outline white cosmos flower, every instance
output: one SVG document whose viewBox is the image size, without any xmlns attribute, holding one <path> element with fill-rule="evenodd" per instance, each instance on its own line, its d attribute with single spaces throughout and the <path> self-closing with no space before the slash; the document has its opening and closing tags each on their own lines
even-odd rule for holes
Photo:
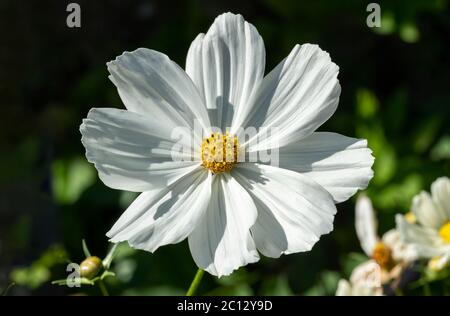
<svg viewBox="0 0 450 316">
<path fill-rule="evenodd" d="M 434 181 L 431 186 L 431 195 L 424 191 L 413 198 L 412 209 L 415 218 L 415 222 L 409 221 L 404 216 L 398 215 L 396 218 L 397 226 L 403 240 L 414 247 L 421 258 L 433 258 L 434 260 L 430 265 L 437 268 L 445 266 L 449 260 L 450 252 L 450 180 L 446 177 L 441 177 Z"/>
<path fill-rule="evenodd" d="M 354 139 L 333 133 L 315 132 L 336 110 L 340 93 L 337 67 L 326 53 L 316 45 L 296 45 L 287 58 L 265 76 L 265 50 L 263 41 L 254 26 L 245 21 L 242 16 L 228 13 L 218 16 L 207 33 L 196 36 L 188 51 L 185 71 L 161 52 L 142 48 L 124 54 L 107 64 L 110 75 L 127 110 L 108 108 L 91 110 L 80 127 L 88 161 L 94 163 L 102 181 L 109 187 L 122 190 L 142 192 L 123 214 L 107 234 L 112 242 L 127 241 L 133 247 L 153 252 L 161 246 L 176 243 L 188 238 L 190 250 L 197 265 L 215 275 L 227 275 L 239 267 L 259 260 L 259 253 L 271 257 L 310 250 L 320 237 L 332 230 L 336 203 L 346 200 L 359 189 L 365 188 L 372 177 L 373 158 L 365 140 Z M 223 149 L 233 156 L 237 151 L 256 152 L 268 149 L 278 149 L 279 166 L 259 162 L 219 163 L 211 145 L 218 145 L 217 139 L 223 140 L 232 147 Z M 175 128 L 194 129 L 194 121 L 200 122 L 204 133 L 196 133 L 194 141 L 183 145 L 192 147 L 192 156 L 177 162 L 171 157 L 176 140 L 171 137 Z M 245 143 L 234 136 L 240 128 L 276 127 L 278 132 L 262 142 L 256 136 Z M 224 131 L 229 127 L 230 134 L 209 134 L 213 125 Z"/>
<path fill-rule="evenodd" d="M 350 278 L 350 282 L 342 278 L 338 283 L 337 291 L 336 292 L 336 296 L 379 296 L 383 295 L 383 292 L 380 266 L 373 260 L 369 260 L 357 266 L 353 271 Z"/>
<path fill-rule="evenodd" d="M 396 229 L 392 229 L 388 231 L 380 238 L 377 232 L 378 224 L 371 200 L 366 195 L 360 195 L 357 200 L 355 211 L 355 224 L 356 232 L 362 248 L 368 257 L 372 258 L 384 269 L 391 270 L 397 263 L 408 263 L 417 259 L 417 253 L 411 245 L 406 244 L 401 240 L 399 231 Z"/>
</svg>

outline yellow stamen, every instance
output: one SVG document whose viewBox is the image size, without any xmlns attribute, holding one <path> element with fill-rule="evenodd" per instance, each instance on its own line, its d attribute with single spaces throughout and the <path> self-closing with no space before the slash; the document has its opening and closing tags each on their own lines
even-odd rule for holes
<svg viewBox="0 0 450 316">
<path fill-rule="evenodd" d="M 383 242 L 379 242 L 375 245 L 372 256 L 375 261 L 383 268 L 388 268 L 392 263 L 391 251 L 389 247 L 387 247 Z"/>
<path fill-rule="evenodd" d="M 405 220 L 411 224 L 415 224 L 416 222 L 416 217 L 414 213 L 410 211 L 411 212 L 406 213 L 404 216 Z"/>
<path fill-rule="evenodd" d="M 450 221 L 449 221 L 446 223 L 440 228 L 439 233 L 440 237 L 447 243 L 450 243 Z"/>
<path fill-rule="evenodd" d="M 210 170 L 213 174 L 222 173 L 220 172 L 230 171 L 237 162 L 238 150 L 238 144 L 237 137 L 226 134 L 213 133 L 210 137 L 203 139 L 201 151 L 202 165 L 206 168 Z"/>
</svg>

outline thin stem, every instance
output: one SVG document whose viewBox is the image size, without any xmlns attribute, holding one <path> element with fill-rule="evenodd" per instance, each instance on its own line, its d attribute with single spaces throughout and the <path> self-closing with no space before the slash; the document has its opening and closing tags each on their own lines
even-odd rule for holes
<svg viewBox="0 0 450 316">
<path fill-rule="evenodd" d="M 86 258 L 91 257 L 91 254 L 87 246 L 85 239 L 82 239 L 82 248 Z"/>
<path fill-rule="evenodd" d="M 111 264 L 113 259 L 114 259 L 114 256 L 117 249 L 118 243 L 114 243 L 103 261 L 103 266 L 105 270 L 109 270 Z"/>
<path fill-rule="evenodd" d="M 191 296 L 195 295 L 195 293 L 201 281 L 205 271 L 199 268 L 188 290 L 186 294 L 186 296 Z"/>
<path fill-rule="evenodd" d="M 107 289 L 103 281 L 104 280 L 99 280 L 98 284 L 103 296 L 109 296 L 108 290 Z"/>
<path fill-rule="evenodd" d="M 9 284 L 0 295 L 2 296 L 6 296 L 8 292 L 15 284 L 14 282 L 13 282 Z"/>
</svg>

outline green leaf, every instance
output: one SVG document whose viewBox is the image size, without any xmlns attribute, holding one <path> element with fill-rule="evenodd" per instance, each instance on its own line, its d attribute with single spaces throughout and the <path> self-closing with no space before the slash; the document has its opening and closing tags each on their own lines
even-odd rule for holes
<svg viewBox="0 0 450 316">
<path fill-rule="evenodd" d="M 290 287 L 287 276 L 282 274 L 276 276 L 264 279 L 261 292 L 260 295 L 264 295 L 281 296 L 293 295 L 293 293 Z"/>
<path fill-rule="evenodd" d="M 396 23 L 394 15 L 391 11 L 383 11 L 381 15 L 381 25 L 378 29 L 377 27 L 371 29 L 375 32 L 379 34 L 391 34 L 395 31 L 396 27 Z"/>
<path fill-rule="evenodd" d="M 136 270 L 137 266 L 136 260 L 132 259 L 124 259 L 115 263 L 114 270 L 116 274 L 118 279 L 122 282 L 125 283 L 129 282 L 132 278 Z"/>
<path fill-rule="evenodd" d="M 327 296 L 335 295 L 336 290 L 340 277 L 339 273 L 332 271 L 326 271 L 322 272 L 318 281 L 313 287 L 307 290 L 304 294 L 308 296 L 324 296 L 329 295 Z"/>
<path fill-rule="evenodd" d="M 343 256 L 341 260 L 342 271 L 346 278 L 350 277 L 351 274 L 355 267 L 369 260 L 369 258 L 365 255 L 361 253 L 354 253 L 354 252 Z"/>
<path fill-rule="evenodd" d="M 419 153 L 422 153 L 429 149 L 432 144 L 436 138 L 436 136 L 442 124 L 442 118 L 438 117 L 439 116 L 434 116 L 424 121 L 420 124 L 418 129 L 413 138 L 414 140 L 414 150 Z"/>
<path fill-rule="evenodd" d="M 443 135 L 438 141 L 431 151 L 431 158 L 434 160 L 441 160 L 450 159 L 450 135 Z"/>
<path fill-rule="evenodd" d="M 383 187 L 377 194 L 373 196 L 373 200 L 375 204 L 379 207 L 383 209 L 389 209 L 393 212 L 399 209 L 405 210 L 409 210 L 411 203 L 413 197 L 420 191 L 423 186 L 423 177 L 419 174 L 413 173 L 406 176 L 404 180 L 398 183 L 392 183 L 388 185 Z"/>
<path fill-rule="evenodd" d="M 53 245 L 46 250 L 41 256 L 28 267 L 22 267 L 12 270 L 10 277 L 16 284 L 27 287 L 33 289 L 40 287 L 44 283 L 49 281 L 51 277 L 51 273 L 50 269 L 55 265 L 63 263 L 67 261 L 67 254 L 63 247 L 57 245 Z"/>
<path fill-rule="evenodd" d="M 379 102 L 374 93 L 367 89 L 362 89 L 358 90 L 356 95 L 357 103 L 356 101 L 357 107 L 357 111 L 358 115 L 365 119 L 371 118 L 375 116 L 378 110 L 379 106 Z"/>
<path fill-rule="evenodd" d="M 418 41 L 420 37 L 420 33 L 416 26 L 416 25 L 411 22 L 408 22 L 401 25 L 399 30 L 400 38 L 404 41 L 408 43 L 414 43 Z"/>
<path fill-rule="evenodd" d="M 79 157 L 71 160 L 59 160 L 55 161 L 52 167 L 53 187 L 53 194 L 57 202 L 61 204 L 71 204 L 77 201 L 83 192 L 96 181 L 96 173 L 94 167 L 83 158 Z"/>
<path fill-rule="evenodd" d="M 138 197 L 139 193 L 135 192 L 126 191 L 122 191 L 120 192 L 119 201 L 119 206 L 123 209 L 125 209 Z"/>
<path fill-rule="evenodd" d="M 33 289 L 37 288 L 50 279 L 51 274 L 48 268 L 44 266 L 37 264 L 33 264 L 29 267 L 21 268 L 17 268 L 12 271 L 10 277 L 16 284 L 24 286 Z"/>
</svg>

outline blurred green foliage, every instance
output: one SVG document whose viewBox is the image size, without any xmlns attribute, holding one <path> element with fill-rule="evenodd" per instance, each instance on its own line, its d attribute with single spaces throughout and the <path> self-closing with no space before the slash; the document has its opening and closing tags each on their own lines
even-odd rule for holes
<svg viewBox="0 0 450 316">
<path fill-rule="evenodd" d="M 46 282 L 50 282 L 52 275 L 52 268 L 68 261 L 68 255 L 63 247 L 58 245 L 53 245 L 44 252 L 43 252 L 41 256 L 29 266 L 25 267 L 19 267 L 12 270 L 10 278 L 16 285 L 25 286 L 32 289 L 38 288 Z"/>
<path fill-rule="evenodd" d="M 107 247 L 106 232 L 135 197 L 134 193 L 116 191 L 103 186 L 94 169 L 85 159 L 78 128 L 91 107 L 123 107 L 115 88 L 108 80 L 105 63 L 126 50 L 147 47 L 161 51 L 183 66 L 189 44 L 199 32 L 205 32 L 216 16 L 225 11 L 240 13 L 257 27 L 265 41 L 268 71 L 287 55 L 295 44 L 307 42 L 318 43 L 340 67 L 341 96 L 340 105 L 334 116 L 321 129 L 367 139 L 376 159 L 374 167 L 375 175 L 367 191 L 378 211 L 381 233 L 394 226 L 394 213 L 408 212 L 412 197 L 430 184 L 436 177 L 450 174 L 450 126 L 448 122 L 450 105 L 450 64 L 449 60 L 450 16 L 448 0 L 379 1 L 382 15 L 382 28 L 367 28 L 367 1 L 327 1 L 269 0 L 246 2 L 234 0 L 224 2 L 195 0 L 183 1 L 78 1 L 82 9 L 82 29 L 65 28 L 65 2 L 18 1 L 6 0 L 0 4 L 0 35 L 2 39 L 2 53 L 0 57 L 0 101 L 3 110 L 0 123 L 0 289 L 14 281 L 18 284 L 9 290 L 9 295 L 44 294 L 99 294 L 98 288 L 86 287 L 78 289 L 50 286 L 47 281 L 66 276 L 65 261 L 68 257 L 76 263 L 84 259 L 80 243 L 82 238 L 87 237 L 93 255 L 104 257 Z M 349 276 L 353 267 L 364 259 L 353 228 L 353 199 L 339 205 L 333 233 L 321 239 L 311 252 L 262 260 L 221 279 L 205 276 L 198 292 L 208 295 L 333 295 L 339 278 Z M 132 249 L 121 243 L 112 267 L 117 277 L 104 279 L 112 294 L 137 295 L 177 295 L 185 292 L 196 270 L 187 243 L 164 247 L 153 254 Z"/>
<path fill-rule="evenodd" d="M 56 202 L 62 205 L 75 203 L 84 191 L 86 189 L 94 183 L 96 179 L 96 173 L 95 168 L 82 157 L 76 157 L 75 159 L 69 160 L 57 160 L 53 163 L 52 170 L 53 195 Z"/>
</svg>

